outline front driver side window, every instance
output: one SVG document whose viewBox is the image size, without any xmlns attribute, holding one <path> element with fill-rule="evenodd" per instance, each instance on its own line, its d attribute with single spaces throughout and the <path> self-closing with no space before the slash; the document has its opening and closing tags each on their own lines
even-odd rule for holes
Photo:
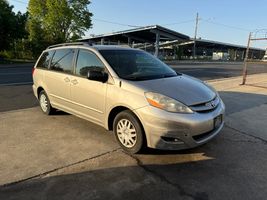
<svg viewBox="0 0 267 200">
<path fill-rule="evenodd" d="M 90 52 L 86 50 L 79 50 L 76 67 L 75 73 L 80 76 L 87 77 L 88 70 L 91 69 L 102 71 L 104 71 L 105 67 L 103 63 L 100 60 L 95 54 Z"/>
</svg>

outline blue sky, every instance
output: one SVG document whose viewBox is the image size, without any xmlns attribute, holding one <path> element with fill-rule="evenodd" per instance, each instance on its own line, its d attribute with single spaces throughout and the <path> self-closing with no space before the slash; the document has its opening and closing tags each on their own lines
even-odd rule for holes
<svg viewBox="0 0 267 200">
<path fill-rule="evenodd" d="M 200 17 L 198 36 L 199 38 L 213 40 L 237 44 L 246 45 L 249 32 L 258 29 L 267 29 L 267 0 L 222 0 L 218 1 L 210 0 L 156 0 L 93 0 L 88 9 L 94 14 L 93 21 L 93 28 L 88 31 L 85 35 L 107 33 L 120 30 L 131 29 L 130 25 L 142 26 L 158 24 L 193 37 L 194 31 L 196 13 L 198 12 Z M 26 10 L 28 0 L 8 0 L 10 4 L 14 5 L 14 11 L 20 11 L 25 12 Z M 253 44 L 256 46 L 266 47 L 266 41 L 265 43 Z M 104 20 L 126 25 L 120 25 L 111 23 L 107 23 L 99 20 Z"/>
</svg>

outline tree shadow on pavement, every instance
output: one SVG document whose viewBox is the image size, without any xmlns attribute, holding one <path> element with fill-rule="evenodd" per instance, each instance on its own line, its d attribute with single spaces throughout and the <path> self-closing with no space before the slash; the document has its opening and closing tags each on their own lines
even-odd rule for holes
<svg viewBox="0 0 267 200">
<path fill-rule="evenodd" d="M 219 94 L 226 106 L 226 113 L 227 115 L 244 110 L 259 106 L 263 104 L 267 103 L 267 88 L 266 91 L 266 95 L 260 94 L 247 93 L 241 92 L 237 92 L 223 91 L 219 92 Z"/>
</svg>

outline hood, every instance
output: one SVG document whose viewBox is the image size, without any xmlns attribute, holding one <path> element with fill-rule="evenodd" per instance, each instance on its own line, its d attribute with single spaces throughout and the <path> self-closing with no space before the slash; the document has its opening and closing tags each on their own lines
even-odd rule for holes
<svg viewBox="0 0 267 200">
<path fill-rule="evenodd" d="M 144 81 L 137 81 L 133 83 L 136 86 L 140 87 L 146 91 L 149 91 L 159 93 L 177 100 L 188 106 L 194 105 L 207 102 L 210 101 L 215 98 L 216 94 L 214 91 L 213 91 L 202 82 L 200 80 L 184 75 L 179 75 L 175 77 L 174 77 L 159 79 L 150 80 Z"/>
</svg>

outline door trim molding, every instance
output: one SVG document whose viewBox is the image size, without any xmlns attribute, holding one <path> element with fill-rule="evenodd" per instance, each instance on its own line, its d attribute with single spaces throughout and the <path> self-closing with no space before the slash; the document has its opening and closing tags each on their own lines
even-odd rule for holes
<svg viewBox="0 0 267 200">
<path fill-rule="evenodd" d="M 103 114 L 103 112 L 99 110 L 89 107 L 79 103 L 75 102 L 72 101 L 58 96 L 53 94 L 51 94 L 49 95 L 56 98 L 67 102 L 81 107 L 94 111 L 98 113 Z"/>
</svg>

